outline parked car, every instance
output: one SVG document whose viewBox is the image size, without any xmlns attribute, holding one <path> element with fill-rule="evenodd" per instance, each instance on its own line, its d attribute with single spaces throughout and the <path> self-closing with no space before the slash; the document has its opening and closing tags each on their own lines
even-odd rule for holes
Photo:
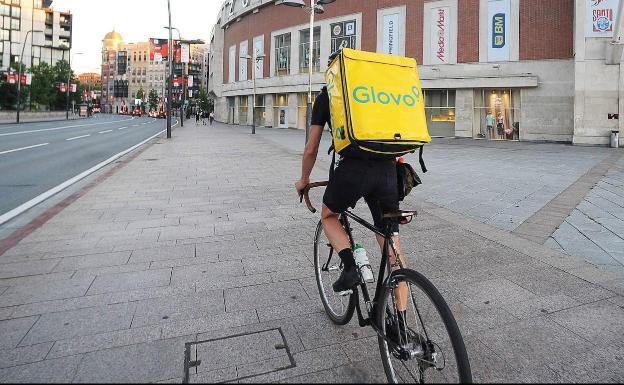
<svg viewBox="0 0 624 385">
<path fill-rule="evenodd" d="M 132 110 L 132 114 L 133 118 L 135 116 L 140 117 L 142 116 L 142 112 L 140 107 L 136 107 Z"/>
</svg>

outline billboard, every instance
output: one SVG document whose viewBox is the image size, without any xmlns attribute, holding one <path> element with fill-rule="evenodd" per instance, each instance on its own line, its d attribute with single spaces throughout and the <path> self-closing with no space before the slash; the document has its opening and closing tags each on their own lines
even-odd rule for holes
<svg viewBox="0 0 624 385">
<path fill-rule="evenodd" d="M 450 32 L 451 24 L 450 7 L 435 7 L 431 9 L 430 38 L 430 52 L 431 64 L 447 64 L 451 62 L 450 53 L 451 46 Z"/>
<path fill-rule="evenodd" d="M 341 48 L 347 48 L 356 49 L 357 38 L 356 31 L 356 20 L 343 21 L 345 22 L 334 23 L 330 25 L 331 35 L 331 42 L 332 52 L 334 52 Z"/>
<path fill-rule="evenodd" d="M 620 0 L 585 0 L 586 4 L 586 37 L 613 37 L 618 15 Z"/>
<path fill-rule="evenodd" d="M 150 61 L 160 62 L 164 61 L 168 61 L 169 50 L 168 39 L 150 39 Z M 177 62 L 181 62 L 182 56 L 182 49 L 181 45 L 177 40 L 173 40 L 174 51 L 174 60 Z M 188 49 L 188 44 L 186 46 Z"/>
<path fill-rule="evenodd" d="M 510 61 L 510 30 L 511 0 L 488 0 L 488 61 Z"/>
<path fill-rule="evenodd" d="M 383 30 L 382 53 L 393 55 L 399 55 L 401 42 L 400 41 L 400 32 L 402 28 L 401 23 L 400 15 L 397 11 L 397 13 L 387 14 L 383 16 Z"/>
</svg>

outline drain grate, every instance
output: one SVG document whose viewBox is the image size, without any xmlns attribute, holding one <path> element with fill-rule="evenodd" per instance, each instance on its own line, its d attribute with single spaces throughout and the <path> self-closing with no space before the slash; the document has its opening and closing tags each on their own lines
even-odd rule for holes
<svg viewBox="0 0 624 385">
<path fill-rule="evenodd" d="M 241 334 L 203 341 L 188 343 L 185 346 L 184 375 L 184 383 L 214 383 L 243 380 L 297 367 L 281 327 L 262 331 Z"/>
</svg>

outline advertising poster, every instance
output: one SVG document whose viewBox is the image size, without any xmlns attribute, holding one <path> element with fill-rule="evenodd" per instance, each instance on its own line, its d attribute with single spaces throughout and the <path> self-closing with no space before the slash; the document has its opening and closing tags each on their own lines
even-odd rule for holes
<svg viewBox="0 0 624 385">
<path fill-rule="evenodd" d="M 586 37 L 613 37 L 617 20 L 620 0 L 585 0 L 587 9 L 586 16 Z"/>
<path fill-rule="evenodd" d="M 189 44 L 181 43 L 183 44 L 179 44 L 180 54 L 180 58 L 179 62 L 184 63 L 189 63 L 190 61 L 190 46 Z"/>
<path fill-rule="evenodd" d="M 341 48 L 345 48 L 356 49 L 356 36 L 357 38 L 356 30 L 356 22 L 357 21 L 353 20 L 342 22 L 330 24 L 331 36 L 331 42 L 332 52 L 334 52 Z"/>
<path fill-rule="evenodd" d="M 450 37 L 450 28 L 451 24 L 450 15 L 450 7 L 437 7 L 431 9 L 430 55 L 431 59 L 431 64 L 446 64 L 450 63 L 450 46 L 451 42 Z"/>
<path fill-rule="evenodd" d="M 236 50 L 236 46 L 231 46 L 229 49 L 229 73 L 228 82 L 233 84 L 236 80 Z"/>
<path fill-rule="evenodd" d="M 256 60 L 256 59 L 264 54 L 264 41 L 263 36 L 254 40 L 254 63 L 255 79 L 259 79 L 263 78 L 263 74 L 264 60 L 263 58 Z"/>
<path fill-rule="evenodd" d="M 510 30 L 511 0 L 488 0 L 488 61 L 510 61 L 510 50 L 509 43 L 511 40 L 509 34 Z"/>
<path fill-rule="evenodd" d="M 388 14 L 383 16 L 383 30 L 382 53 L 392 55 L 399 55 L 401 43 L 400 38 L 400 32 L 402 27 L 400 24 L 400 16 L 398 12 L 393 14 Z"/>
<path fill-rule="evenodd" d="M 239 56 L 240 56 L 239 67 L 239 81 L 249 80 L 248 79 L 247 73 L 248 71 L 248 60 L 243 58 L 246 58 L 248 54 L 248 45 L 247 41 L 240 43 Z"/>
<path fill-rule="evenodd" d="M 168 39 L 150 39 L 150 61 L 160 62 L 168 60 L 168 53 L 169 49 L 168 44 Z M 180 44 L 175 40 L 173 40 L 173 45 L 175 48 L 174 57 L 176 61 L 180 62 L 182 56 Z"/>
</svg>

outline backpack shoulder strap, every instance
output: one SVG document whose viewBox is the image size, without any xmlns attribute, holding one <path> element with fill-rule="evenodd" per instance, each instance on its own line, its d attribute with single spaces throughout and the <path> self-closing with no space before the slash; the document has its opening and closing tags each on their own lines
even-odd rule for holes
<svg viewBox="0 0 624 385">
<path fill-rule="evenodd" d="M 428 171 L 423 157 L 424 147 L 425 146 L 421 146 L 419 152 L 419 162 L 423 173 L 427 173 Z"/>
</svg>

